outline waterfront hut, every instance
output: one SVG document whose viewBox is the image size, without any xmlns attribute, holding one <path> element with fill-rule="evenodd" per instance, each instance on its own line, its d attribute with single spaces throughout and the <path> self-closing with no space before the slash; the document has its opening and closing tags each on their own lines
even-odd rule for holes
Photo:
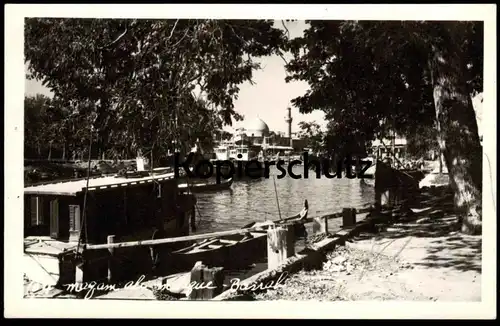
<svg viewBox="0 0 500 326">
<path fill-rule="evenodd" d="M 31 267 L 41 267 L 47 273 L 56 275 L 53 279 L 57 282 L 72 280 L 75 274 L 71 271 L 62 278 L 61 269 L 66 269 L 69 253 L 73 254 L 77 248 L 83 248 L 87 244 L 102 244 L 110 241 L 109 236 L 116 242 L 142 240 L 151 240 L 158 229 L 163 229 L 165 237 L 170 237 L 188 235 L 194 214 L 195 198 L 191 195 L 179 193 L 173 172 L 155 175 L 149 175 L 135 178 L 111 176 L 92 178 L 88 180 L 84 179 L 30 186 L 24 189 L 25 208 L 24 212 L 25 254 L 32 260 Z M 150 258 L 148 248 L 123 248 L 116 256 L 121 258 L 121 262 L 127 262 L 129 270 L 134 268 L 129 265 L 146 267 L 150 266 Z M 105 276 L 107 265 L 103 264 L 101 271 L 95 274 L 88 269 L 86 279 L 100 278 Z M 91 251 L 92 257 L 87 257 L 87 262 L 100 256 L 109 256 L 107 251 Z"/>
</svg>

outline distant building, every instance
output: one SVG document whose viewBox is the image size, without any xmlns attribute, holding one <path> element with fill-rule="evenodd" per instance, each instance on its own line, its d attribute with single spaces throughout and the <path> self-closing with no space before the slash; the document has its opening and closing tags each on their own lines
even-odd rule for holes
<svg viewBox="0 0 500 326">
<path fill-rule="evenodd" d="M 242 126 L 235 129 L 233 136 L 230 142 L 234 143 L 238 145 L 247 144 L 253 147 L 260 147 L 268 153 L 275 154 L 284 154 L 294 152 L 302 152 L 306 146 L 306 141 L 297 136 L 299 134 L 291 132 L 291 126 L 292 120 L 289 107 L 287 109 L 288 115 L 284 117 L 288 125 L 288 132 L 276 131 L 278 132 L 271 131 L 267 123 L 258 117 L 245 122 L 244 121 Z"/>
<path fill-rule="evenodd" d="M 372 147 L 371 145 L 372 152 L 372 156 L 382 159 L 386 157 L 393 158 L 391 151 L 394 151 L 394 156 L 399 159 L 405 158 L 407 153 L 407 142 L 405 138 L 395 135 L 394 140 L 394 144 L 391 139 L 382 139 L 382 142 L 378 139 L 372 142 Z"/>
<path fill-rule="evenodd" d="M 269 128 L 267 124 L 263 120 L 259 118 L 254 119 L 249 121 L 242 127 L 236 129 L 234 136 L 234 141 L 239 142 L 246 140 L 252 144 L 259 145 L 263 143 L 265 138 L 269 137 Z"/>
</svg>

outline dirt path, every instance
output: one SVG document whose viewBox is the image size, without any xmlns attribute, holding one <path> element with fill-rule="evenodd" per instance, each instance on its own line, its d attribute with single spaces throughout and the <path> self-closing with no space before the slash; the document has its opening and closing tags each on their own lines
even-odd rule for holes
<svg viewBox="0 0 500 326">
<path fill-rule="evenodd" d="M 376 234 L 362 234 L 334 252 L 330 254 L 321 271 L 301 272 L 290 276 L 282 287 L 254 296 L 258 300 L 318 300 L 322 301 L 347 300 L 402 300 L 435 301 L 481 301 L 481 237 L 466 236 L 450 230 L 456 221 L 456 216 L 448 215 L 446 217 L 421 219 L 393 225 Z"/>
</svg>

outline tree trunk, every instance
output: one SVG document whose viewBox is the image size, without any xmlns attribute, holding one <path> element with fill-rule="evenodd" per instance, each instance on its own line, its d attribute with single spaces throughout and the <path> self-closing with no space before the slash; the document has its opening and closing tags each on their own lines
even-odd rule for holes
<svg viewBox="0 0 500 326">
<path fill-rule="evenodd" d="M 438 128 L 438 141 L 447 167 L 450 180 L 450 185 L 454 193 L 455 206 L 460 217 L 463 233 L 472 234 L 480 234 L 482 222 L 482 148 L 479 140 L 477 123 L 470 95 L 467 90 L 464 74 L 465 69 L 457 42 L 450 38 L 445 44 L 433 45 L 430 59 L 430 68 Z"/>
<path fill-rule="evenodd" d="M 63 144 L 62 151 L 62 160 L 65 160 L 66 158 L 66 144 Z"/>
</svg>

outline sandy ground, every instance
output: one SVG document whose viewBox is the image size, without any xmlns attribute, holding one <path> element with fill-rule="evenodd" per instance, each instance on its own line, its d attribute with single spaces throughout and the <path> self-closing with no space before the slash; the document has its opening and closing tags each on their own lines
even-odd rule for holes
<svg viewBox="0 0 500 326">
<path fill-rule="evenodd" d="M 376 234 L 362 234 L 330 254 L 323 266 L 323 270 L 308 272 L 302 271 L 289 277 L 283 286 L 255 296 L 256 300 L 318 300 L 322 301 L 343 300 L 404 300 L 427 301 L 481 301 L 481 237 L 462 235 L 452 229 L 457 217 L 446 214 L 446 217 L 418 219 L 385 227 Z"/>
</svg>

